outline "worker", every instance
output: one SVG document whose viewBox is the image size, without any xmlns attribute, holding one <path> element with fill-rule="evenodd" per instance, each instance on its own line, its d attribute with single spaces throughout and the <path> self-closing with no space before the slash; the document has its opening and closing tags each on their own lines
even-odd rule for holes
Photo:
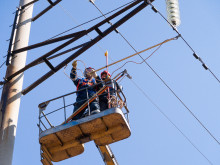
<svg viewBox="0 0 220 165">
<path fill-rule="evenodd" d="M 84 104 L 90 98 L 96 93 L 96 85 L 95 87 L 96 82 L 95 78 L 98 77 L 95 71 L 93 73 L 94 69 L 90 67 L 85 69 L 84 73 L 84 77 L 80 79 L 81 78 L 77 78 L 77 74 L 76 70 L 77 66 L 77 61 L 73 61 L 72 65 L 72 69 L 70 75 L 70 76 L 73 82 L 77 88 L 78 93 L 77 91 L 76 103 L 74 103 L 74 112 Z M 91 114 L 95 114 L 100 112 L 100 109 L 97 97 L 96 99 L 89 104 L 88 109 L 90 110 Z M 79 114 L 78 113 L 75 117 L 74 116 L 72 120 L 76 120 L 81 118 L 86 109 L 85 107 Z"/>
<path fill-rule="evenodd" d="M 103 83 L 104 84 L 108 86 L 108 88 L 104 93 L 99 96 L 99 101 L 100 109 L 101 111 L 111 108 L 110 103 L 110 99 L 112 98 L 113 100 L 113 97 L 111 97 L 116 95 L 115 92 L 118 88 L 119 91 L 120 89 L 117 83 L 116 82 L 111 80 L 111 76 L 109 72 L 105 71 L 104 70 L 101 74 L 101 79 Z"/>
</svg>

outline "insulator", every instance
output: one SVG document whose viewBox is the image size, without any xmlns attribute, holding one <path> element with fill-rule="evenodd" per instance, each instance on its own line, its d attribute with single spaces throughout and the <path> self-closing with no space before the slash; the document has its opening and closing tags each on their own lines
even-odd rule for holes
<svg viewBox="0 0 220 165">
<path fill-rule="evenodd" d="M 167 15 L 169 23 L 170 23 L 174 26 L 176 27 L 180 25 L 181 21 L 180 20 L 179 3 L 178 0 L 166 0 Z"/>
</svg>

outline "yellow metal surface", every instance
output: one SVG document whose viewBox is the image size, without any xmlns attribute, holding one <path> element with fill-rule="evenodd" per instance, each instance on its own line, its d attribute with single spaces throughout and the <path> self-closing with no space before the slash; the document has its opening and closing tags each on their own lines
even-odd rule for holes
<svg viewBox="0 0 220 165">
<path fill-rule="evenodd" d="M 49 157 L 46 153 L 42 153 L 41 155 L 43 159 L 40 161 L 44 164 L 42 165 L 53 165 L 50 158 Z"/>
<path fill-rule="evenodd" d="M 48 152 L 49 157 L 51 157 L 51 160 L 55 162 L 59 161 L 81 154 L 84 150 L 83 142 L 84 143 L 94 140 L 97 145 L 102 146 L 110 144 L 124 139 L 130 136 L 131 132 L 128 124 L 121 110 L 116 108 L 108 110 L 103 112 L 93 115 L 55 127 L 45 131 L 40 139 L 40 143 L 44 148 L 43 152 Z"/>
<path fill-rule="evenodd" d="M 104 161 L 106 164 L 107 165 L 118 165 L 118 164 L 109 146 L 107 145 L 103 146 L 97 146 L 99 149 L 103 157 Z"/>
<path fill-rule="evenodd" d="M 44 153 L 43 154 L 47 155 L 47 156 L 50 160 L 54 162 L 58 162 L 80 154 L 84 152 L 84 145 L 76 142 L 76 141 L 65 142 L 61 145 L 57 138 L 55 137 L 57 136 L 51 136 L 54 134 L 52 134 L 47 137 L 47 138 L 43 140 L 43 143 L 41 143 L 42 149 Z"/>
</svg>

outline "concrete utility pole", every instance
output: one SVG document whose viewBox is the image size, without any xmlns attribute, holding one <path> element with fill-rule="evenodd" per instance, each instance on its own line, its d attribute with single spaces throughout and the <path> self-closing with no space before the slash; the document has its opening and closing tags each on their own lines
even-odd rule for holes
<svg viewBox="0 0 220 165">
<path fill-rule="evenodd" d="M 4 85 L 0 105 L 0 162 L 1 165 L 11 165 L 12 163 L 13 152 L 16 133 L 17 123 L 19 111 L 20 103 L 21 93 L 23 82 L 23 74 L 20 74 Z M 18 23 L 15 29 L 15 34 L 12 47 L 12 51 L 23 47 L 28 46 L 29 37 L 30 31 L 33 8 L 33 4 L 20 11 L 20 13 L 18 16 Z M 13 56 L 12 55 L 11 64 L 7 68 L 6 77 L 14 73 L 24 67 L 26 62 L 26 58 L 27 52 L 22 52 Z M 20 0 L 20 6 L 22 6 L 32 1 L 33 0 Z"/>
</svg>

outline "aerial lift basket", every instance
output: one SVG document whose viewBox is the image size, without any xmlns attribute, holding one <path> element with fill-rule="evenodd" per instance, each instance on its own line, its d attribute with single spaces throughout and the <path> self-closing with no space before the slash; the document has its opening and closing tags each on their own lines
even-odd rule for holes
<svg viewBox="0 0 220 165">
<path fill-rule="evenodd" d="M 129 137 L 131 133 L 130 128 L 122 112 L 119 108 L 112 108 L 107 110 L 106 110 L 97 114 L 85 117 L 81 119 L 69 122 L 49 129 L 41 133 L 39 139 L 40 143 L 43 148 L 42 149 L 48 156 L 52 161 L 56 162 L 81 154 L 84 150 L 83 144 L 90 141 L 94 140 L 97 145 L 101 146 L 110 144 L 124 139 Z"/>
</svg>

